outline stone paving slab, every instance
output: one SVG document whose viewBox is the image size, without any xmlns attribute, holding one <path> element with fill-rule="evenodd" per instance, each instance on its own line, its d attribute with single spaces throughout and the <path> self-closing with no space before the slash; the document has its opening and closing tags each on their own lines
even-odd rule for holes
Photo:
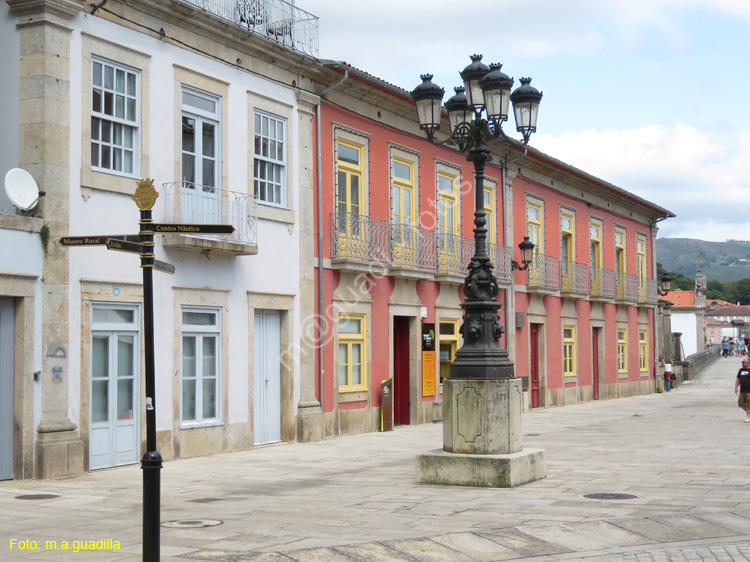
<svg viewBox="0 0 750 562">
<path fill-rule="evenodd" d="M 512 489 L 419 485 L 415 481 L 415 453 L 433 449 L 443 441 L 441 424 L 401 427 L 392 432 L 355 435 L 314 443 L 292 443 L 206 457 L 168 461 L 162 472 L 162 521 L 213 519 L 223 522 L 215 527 L 191 529 L 161 529 L 162 559 L 166 562 L 198 560 L 290 562 L 304 558 L 327 560 L 418 562 L 443 559 L 458 552 L 478 560 L 508 560 L 537 556 L 559 557 L 640 546 L 639 556 L 670 541 L 709 541 L 746 535 L 750 526 L 750 448 L 738 445 L 748 441 L 750 429 L 736 403 L 733 386 L 740 359 L 719 360 L 698 378 L 674 392 L 592 402 L 527 412 L 523 414 L 524 446 L 547 450 L 547 478 Z M 61 560 L 140 560 L 142 473 L 137 465 L 55 480 L 0 482 L 0 560 L 55 562 Z M 121 541 L 121 550 L 83 553 L 9 550 L 9 539 L 56 540 L 98 540 L 106 538 Z M 637 497 L 622 501 L 586 499 L 585 493 L 628 493 Z M 42 500 L 16 499 L 28 494 L 54 494 L 60 497 Z"/>
</svg>

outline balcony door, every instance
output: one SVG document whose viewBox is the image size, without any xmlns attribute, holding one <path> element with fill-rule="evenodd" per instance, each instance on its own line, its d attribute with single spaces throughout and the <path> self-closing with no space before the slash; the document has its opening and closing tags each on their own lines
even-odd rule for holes
<svg viewBox="0 0 750 562">
<path fill-rule="evenodd" d="M 394 266 L 416 266 L 419 262 L 419 255 L 420 249 L 418 229 L 412 226 L 416 223 L 415 216 L 416 204 L 414 163 L 400 158 L 392 158 L 391 196 L 391 235 Z"/>
<path fill-rule="evenodd" d="M 220 148 L 219 144 L 220 134 L 220 100 L 215 96 L 183 86 L 182 95 L 182 143 L 181 221 L 190 223 L 213 224 L 221 223 L 219 178 L 220 170 Z"/>
<path fill-rule="evenodd" d="M 364 205 L 364 177 L 363 146 L 341 140 L 337 144 L 337 210 L 338 220 L 337 227 L 339 248 L 345 250 L 347 256 L 362 259 L 367 258 L 365 239 L 366 232 L 363 214 L 365 212 Z"/>
</svg>

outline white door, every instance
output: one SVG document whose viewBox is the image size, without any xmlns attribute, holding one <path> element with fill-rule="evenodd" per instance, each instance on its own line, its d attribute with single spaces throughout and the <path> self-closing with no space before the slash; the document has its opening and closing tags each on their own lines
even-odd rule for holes
<svg viewBox="0 0 750 562">
<path fill-rule="evenodd" d="M 13 439 L 14 395 L 14 348 L 13 344 L 14 326 L 14 309 L 13 300 L 9 298 L 0 298 L 0 480 L 13 479 Z"/>
<path fill-rule="evenodd" d="M 280 312 L 267 310 L 255 312 L 255 327 L 254 420 L 254 441 L 256 445 L 279 442 L 281 438 L 281 402 L 280 375 L 281 371 L 280 358 L 281 345 L 280 340 Z"/>
<path fill-rule="evenodd" d="M 100 328 L 110 323 L 121 328 L 106 331 L 92 329 L 91 360 L 91 384 L 90 469 L 102 468 L 137 463 L 139 451 L 139 360 L 140 352 L 138 331 L 133 330 L 137 317 L 135 309 L 120 310 L 114 309 L 95 309 L 93 327 Z M 96 322 L 97 315 L 106 320 L 111 322 Z M 130 330 L 125 329 L 129 320 L 132 325 Z"/>
</svg>

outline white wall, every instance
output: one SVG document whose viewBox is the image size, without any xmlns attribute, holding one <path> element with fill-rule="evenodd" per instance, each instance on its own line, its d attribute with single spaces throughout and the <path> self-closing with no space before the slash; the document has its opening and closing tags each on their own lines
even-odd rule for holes
<svg viewBox="0 0 750 562">
<path fill-rule="evenodd" d="M 697 318 L 695 312 L 683 313 L 678 313 L 673 309 L 671 315 L 671 321 L 672 331 L 682 333 L 681 339 L 685 357 L 696 353 L 698 349 L 698 336 L 703 337 L 703 334 L 699 334 L 697 328 Z"/>
</svg>

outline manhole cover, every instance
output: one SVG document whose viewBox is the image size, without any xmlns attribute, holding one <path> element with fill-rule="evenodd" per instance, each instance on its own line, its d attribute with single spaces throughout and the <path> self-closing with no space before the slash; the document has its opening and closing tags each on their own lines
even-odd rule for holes
<svg viewBox="0 0 750 562">
<path fill-rule="evenodd" d="M 59 497 L 59 495 L 51 494 L 32 494 L 28 495 L 24 495 L 16 496 L 15 499 L 28 500 L 43 500 L 57 498 Z"/>
<path fill-rule="evenodd" d="M 218 520 L 185 520 L 181 521 L 168 521 L 161 524 L 162 527 L 173 528 L 201 528 L 217 526 L 223 523 L 222 521 Z"/>
<path fill-rule="evenodd" d="M 591 494 L 585 494 L 584 497 L 589 499 L 608 500 L 620 500 L 635 499 L 638 497 L 630 494 L 614 493 L 595 493 Z"/>
<path fill-rule="evenodd" d="M 191 502 L 202 503 L 207 503 L 211 502 L 222 501 L 222 499 L 218 498 L 214 498 L 209 497 L 205 498 L 200 498 L 192 500 L 188 500 Z"/>
</svg>

